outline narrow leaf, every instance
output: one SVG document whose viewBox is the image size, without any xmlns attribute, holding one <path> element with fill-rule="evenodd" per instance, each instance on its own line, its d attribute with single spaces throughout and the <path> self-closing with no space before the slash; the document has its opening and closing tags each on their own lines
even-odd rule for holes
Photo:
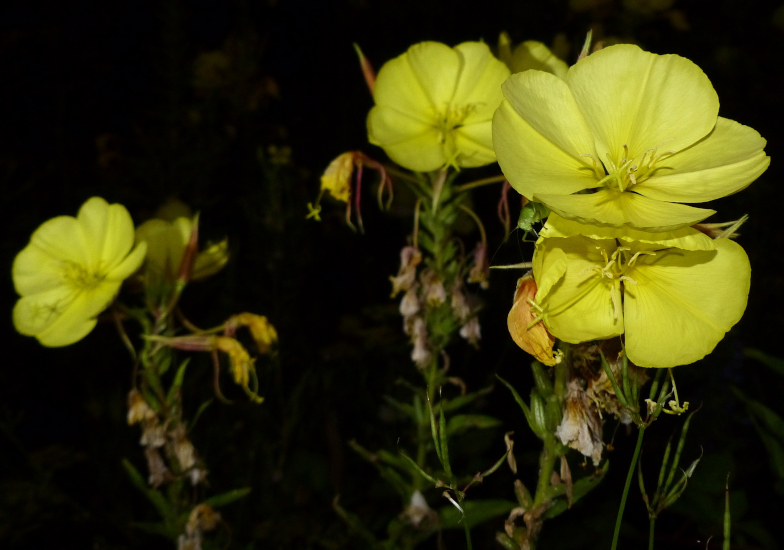
<svg viewBox="0 0 784 550">
<path fill-rule="evenodd" d="M 252 492 L 250 487 L 235 489 L 221 494 L 213 496 L 203 502 L 213 508 L 216 508 L 224 506 L 243 498 Z"/>
<path fill-rule="evenodd" d="M 421 469 L 417 463 L 402 451 L 400 451 L 401 456 L 407 461 L 410 466 L 412 466 L 417 473 L 427 480 L 436 485 L 438 484 L 438 481 L 433 477 L 428 474 Z"/>
<path fill-rule="evenodd" d="M 439 417 L 439 424 L 440 440 L 442 464 L 446 473 L 447 477 L 451 482 L 453 478 L 448 449 L 448 434 L 446 426 L 446 422 L 444 413 L 442 408 Z"/>
</svg>

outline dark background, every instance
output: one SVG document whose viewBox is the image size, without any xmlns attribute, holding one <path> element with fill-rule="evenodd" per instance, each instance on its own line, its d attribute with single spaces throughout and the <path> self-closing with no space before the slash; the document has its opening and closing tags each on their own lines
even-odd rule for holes
<svg viewBox="0 0 784 550">
<path fill-rule="evenodd" d="M 234 406 L 211 404 L 191 438 L 210 466 L 213 493 L 235 487 L 253 486 L 252 496 L 223 510 L 235 548 L 363 548 L 330 507 L 335 494 L 379 536 L 401 507 L 396 497 L 345 442 L 354 437 L 368 448 L 393 450 L 408 428 L 385 409 L 382 398 L 400 376 L 418 383 L 388 281 L 411 226 L 404 195 L 389 213 L 380 213 L 369 192 L 362 208 L 367 234 L 358 236 L 345 226 L 342 206 L 325 201 L 322 223 L 305 220 L 305 204 L 316 199 L 319 173 L 341 152 L 360 149 L 382 160 L 383 152 L 367 144 L 363 120 L 372 104 L 351 45 L 357 41 L 377 68 L 419 40 L 496 42 L 499 31 L 507 30 L 515 43 L 532 38 L 550 44 L 562 32 L 573 63 L 589 27 L 597 39 L 632 41 L 655 53 L 676 53 L 692 59 L 709 75 L 721 99 L 721 114 L 755 128 L 767 139 L 772 167 L 746 191 L 717 202 L 719 222 L 750 214 L 739 241 L 752 259 L 753 281 L 747 314 L 708 360 L 676 370 L 681 397 L 704 407 L 694 420 L 683 463 L 705 454 L 685 496 L 658 521 L 657 547 L 678 549 L 720 546 L 724 480 L 730 472 L 735 548 L 779 548 L 784 489 L 743 406 L 729 390 L 731 384 L 782 414 L 783 379 L 742 354 L 750 346 L 780 356 L 784 291 L 779 154 L 782 146 L 784 12 L 778 3 L 752 0 L 679 1 L 660 11 L 652 1 L 238 0 L 97 2 L 93 0 L 5 2 L 0 10 L 0 254 L 3 276 L 0 366 L 0 547 L 41 548 L 49 540 L 73 548 L 166 548 L 170 544 L 132 527 L 131 522 L 155 520 L 154 512 L 129 482 L 119 463 L 124 456 L 144 468 L 137 428 L 125 425 L 125 398 L 131 382 L 131 361 L 108 322 L 82 341 L 64 349 L 47 349 L 14 332 L 9 316 L 15 300 L 10 265 L 39 223 L 56 215 L 74 213 L 93 194 L 126 205 L 138 225 L 173 196 L 200 211 L 204 238 L 229 237 L 233 260 L 219 276 L 187 288 L 182 307 L 203 326 L 215 326 L 237 311 L 251 311 L 268 316 L 281 334 L 278 357 L 259 360 L 265 404 L 247 405 L 225 377 L 224 390 L 238 398 Z M 509 340 L 505 321 L 517 274 L 495 272 L 484 298 L 482 349 L 478 353 L 461 341 L 451 346 L 452 370 L 474 389 L 490 385 L 496 372 L 513 382 L 524 396 L 531 385 L 528 358 Z M 566 515 L 545 525 L 541 548 L 607 548 L 633 441 L 622 429 L 616 433 L 610 473 L 602 486 Z M 455 460 L 465 470 L 479 469 L 503 454 L 502 432 L 515 429 L 522 480 L 534 483 L 538 448 L 511 396 L 498 386 L 477 411 L 502 418 L 505 426 L 459 445 Z M 475 208 L 487 225 L 494 264 L 522 261 L 531 253 L 494 222 L 498 187 L 486 187 L 474 193 Z M 626 548 L 644 547 L 648 519 L 633 485 L 623 533 Z M 645 446 L 644 469 L 654 477 L 665 442 L 683 420 L 667 417 L 654 426 Z M 197 357 L 188 379 L 189 412 L 212 395 L 209 363 Z M 200 54 L 221 49 L 230 61 L 207 85 L 194 86 L 193 66 Z M 475 491 L 476 498 L 513 498 L 511 474 L 504 468 Z M 493 533 L 503 528 L 501 518 L 474 530 L 475 548 L 498 548 Z M 463 548 L 462 534 L 445 533 L 446 548 Z M 290 162 L 284 164 L 270 147 L 291 149 Z M 433 506 L 442 506 L 438 490 L 426 495 Z M 499 173 L 491 167 L 474 172 L 474 178 Z"/>
</svg>

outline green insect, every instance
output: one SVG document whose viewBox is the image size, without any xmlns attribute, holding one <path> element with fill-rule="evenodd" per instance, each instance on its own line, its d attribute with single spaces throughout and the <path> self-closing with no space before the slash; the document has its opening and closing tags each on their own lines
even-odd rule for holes
<svg viewBox="0 0 784 550">
<path fill-rule="evenodd" d="M 537 223 L 543 223 L 549 215 L 551 210 L 542 203 L 528 201 L 523 207 L 518 220 L 517 227 L 524 232 L 523 242 L 532 242 L 527 239 L 529 233 L 533 233 L 538 239 L 538 233 L 532 226 Z"/>
</svg>

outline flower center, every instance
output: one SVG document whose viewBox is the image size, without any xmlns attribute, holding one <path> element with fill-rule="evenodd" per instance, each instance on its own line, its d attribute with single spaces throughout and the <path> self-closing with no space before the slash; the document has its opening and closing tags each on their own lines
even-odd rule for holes
<svg viewBox="0 0 784 550">
<path fill-rule="evenodd" d="M 446 105 L 443 111 L 438 112 L 434 126 L 438 131 L 438 140 L 445 148 L 448 165 L 454 163 L 459 153 L 456 146 L 455 140 L 454 131 L 462 127 L 465 119 L 476 107 L 476 104 L 466 104 L 462 105 Z"/>
<path fill-rule="evenodd" d="M 620 285 L 614 284 L 616 280 L 621 283 L 637 285 L 637 281 L 632 278 L 629 274 L 633 269 L 638 257 L 642 255 L 655 255 L 656 253 L 652 251 L 641 251 L 631 254 L 631 248 L 620 246 L 608 257 L 606 250 L 602 247 L 596 247 L 601 253 L 605 263 L 604 267 L 596 267 L 591 269 L 601 277 L 610 279 L 611 283 L 610 290 L 610 294 L 614 312 L 614 319 L 618 319 L 621 315 L 622 301 L 619 289 Z"/>
<path fill-rule="evenodd" d="M 656 146 L 649 148 L 637 157 L 630 158 L 628 146 L 624 145 L 623 150 L 617 163 L 608 152 L 606 162 L 601 161 L 594 156 L 589 154 L 581 155 L 591 158 L 593 162 L 593 168 L 600 185 L 623 192 L 651 176 L 654 171 L 661 167 L 656 165 L 662 158 L 672 155 L 676 151 L 668 150 L 659 152 L 659 146 L 675 138 L 671 138 Z"/>
<path fill-rule="evenodd" d="M 71 261 L 64 261 L 62 264 L 62 273 L 64 281 L 69 285 L 78 290 L 90 290 L 95 288 L 105 279 L 105 275 L 99 273 L 88 271 L 84 266 Z"/>
</svg>

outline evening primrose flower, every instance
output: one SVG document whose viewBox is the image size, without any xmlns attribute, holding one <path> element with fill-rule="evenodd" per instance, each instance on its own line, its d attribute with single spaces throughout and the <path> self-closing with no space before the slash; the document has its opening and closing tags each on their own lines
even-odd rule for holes
<svg viewBox="0 0 784 550">
<path fill-rule="evenodd" d="M 499 37 L 498 46 L 498 56 L 510 69 L 512 74 L 532 69 L 548 72 L 562 78 L 566 75 L 569 67 L 565 62 L 552 53 L 546 45 L 540 42 L 531 40 L 522 42 L 512 49 L 511 40 L 506 32 L 502 32 Z"/>
<path fill-rule="evenodd" d="M 409 48 L 407 52 L 385 64 L 378 73 L 373 92 L 375 103 L 368 116 L 367 124 L 370 143 L 381 146 L 394 162 L 408 169 L 421 172 L 437 170 L 447 165 L 458 167 L 475 167 L 489 164 L 495 161 L 491 131 L 492 114 L 502 101 L 501 85 L 510 73 L 508 68 L 493 56 L 486 44 L 479 42 L 466 42 L 452 48 L 438 42 L 422 42 Z"/>
<path fill-rule="evenodd" d="M 174 282 L 178 276 L 182 261 L 189 243 L 194 225 L 193 220 L 182 216 L 170 221 L 159 219 L 150 219 L 139 226 L 136 230 L 136 243 L 147 243 L 147 256 L 143 272 L 148 286 L 156 286 L 165 281 Z M 218 243 L 210 245 L 196 254 L 190 279 L 192 281 L 204 279 L 218 272 L 225 266 L 229 259 L 228 240 L 224 239 Z"/>
<path fill-rule="evenodd" d="M 128 211 L 120 204 L 108 204 L 103 198 L 93 197 L 83 204 L 76 217 L 59 216 L 45 222 L 34 232 L 28 245 L 15 258 L 12 268 L 12 275 L 15 288 L 20 297 L 13 310 L 13 320 L 16 330 L 25 335 L 35 336 L 43 346 L 56 347 L 74 343 L 86 336 L 96 325 L 96 318 L 114 299 L 123 281 L 138 269 L 145 257 L 146 245 L 140 244 L 133 248 L 134 226 Z"/>
<path fill-rule="evenodd" d="M 564 220 L 553 214 L 542 231 L 534 254 L 533 269 L 538 288 L 534 301 L 539 319 L 555 337 L 570 343 L 578 343 L 624 335 L 626 352 L 630 361 L 639 366 L 662 368 L 692 363 L 710 353 L 728 330 L 740 320 L 746 306 L 750 282 L 750 264 L 744 250 L 729 238 L 713 240 L 690 227 L 666 234 L 650 234 L 648 241 L 611 238 L 607 228 L 585 226 Z"/>
<path fill-rule="evenodd" d="M 718 116 L 719 100 L 707 76 L 692 62 L 676 55 L 656 55 L 625 44 L 608 47 L 577 62 L 562 79 L 541 71 L 527 71 L 512 76 L 503 86 L 504 100 L 494 116 L 493 137 L 499 164 L 513 187 L 524 196 L 545 204 L 558 215 L 586 223 L 639 229 L 655 232 L 690 226 L 708 217 L 715 211 L 679 204 L 707 202 L 742 190 L 766 170 L 770 162 L 763 149 L 766 142 L 755 130 Z"/>
</svg>

